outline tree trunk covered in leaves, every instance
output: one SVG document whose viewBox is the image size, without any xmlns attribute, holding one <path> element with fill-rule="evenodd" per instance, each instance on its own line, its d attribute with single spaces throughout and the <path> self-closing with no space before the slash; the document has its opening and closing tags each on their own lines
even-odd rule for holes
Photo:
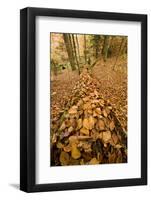
<svg viewBox="0 0 151 200">
<path fill-rule="evenodd" d="M 76 68 L 74 60 L 73 52 L 72 47 L 70 34 L 63 34 L 63 37 L 65 44 L 69 59 L 71 67 L 71 68 L 73 71 L 77 69 Z"/>
<path fill-rule="evenodd" d="M 102 51 L 104 61 L 106 62 L 108 56 L 109 44 L 110 40 L 110 36 L 104 36 L 104 40 L 103 53 Z"/>
</svg>

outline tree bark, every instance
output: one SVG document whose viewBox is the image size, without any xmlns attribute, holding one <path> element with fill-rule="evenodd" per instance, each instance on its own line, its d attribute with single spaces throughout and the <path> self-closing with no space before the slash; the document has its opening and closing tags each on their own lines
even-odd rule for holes
<svg viewBox="0 0 151 200">
<path fill-rule="evenodd" d="M 121 43 L 119 49 L 115 62 L 115 64 L 113 66 L 113 70 L 115 70 L 115 67 L 117 63 L 118 58 L 119 58 L 122 47 L 122 46 L 124 42 L 124 37 L 122 37 Z"/>
<path fill-rule="evenodd" d="M 86 44 L 86 35 L 84 33 L 84 52 L 85 64 L 87 64 L 87 52 L 85 51 L 87 51 L 86 47 L 87 49 Z"/>
<path fill-rule="evenodd" d="M 71 39 L 69 34 L 64 33 L 63 36 L 63 37 L 65 44 L 68 55 L 69 60 L 71 67 L 71 68 L 73 71 L 77 69 L 76 68 L 73 55 L 72 48 Z"/>
<path fill-rule="evenodd" d="M 108 56 L 108 52 L 109 46 L 110 36 L 104 36 L 104 40 L 103 53 L 102 51 L 103 55 L 103 58 L 106 63 L 106 61 Z"/>
<path fill-rule="evenodd" d="M 76 47 L 75 43 L 74 34 L 72 34 L 73 47 L 75 60 L 77 65 L 79 74 L 80 74 L 80 69 L 78 60 L 77 55 Z"/>
</svg>

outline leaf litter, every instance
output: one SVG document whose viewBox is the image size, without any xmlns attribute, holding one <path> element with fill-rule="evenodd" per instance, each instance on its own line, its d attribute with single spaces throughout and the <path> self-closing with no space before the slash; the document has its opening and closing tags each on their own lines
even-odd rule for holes
<svg viewBox="0 0 151 200">
<path fill-rule="evenodd" d="M 99 91 L 98 81 L 91 76 L 87 69 L 84 69 L 82 73 L 80 74 L 80 78 L 75 85 L 70 95 L 69 100 L 60 114 L 59 117 L 53 120 L 51 130 L 51 166 L 83 165 L 102 164 L 109 163 L 123 163 L 127 162 L 127 135 L 123 129 L 120 122 L 116 116 L 115 111 L 109 100 L 105 100 L 102 96 Z"/>
</svg>

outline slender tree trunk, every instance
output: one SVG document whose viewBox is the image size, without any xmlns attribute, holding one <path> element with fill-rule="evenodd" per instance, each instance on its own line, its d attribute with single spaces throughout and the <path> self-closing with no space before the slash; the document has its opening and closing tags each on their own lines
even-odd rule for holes
<svg viewBox="0 0 151 200">
<path fill-rule="evenodd" d="M 80 55 L 79 44 L 77 34 L 75 35 L 77 47 L 78 56 L 79 64 L 80 62 Z"/>
<path fill-rule="evenodd" d="M 84 52 L 85 64 L 87 63 L 87 53 L 86 50 L 87 52 L 86 39 L 86 35 L 84 33 Z"/>
<path fill-rule="evenodd" d="M 103 58 L 106 63 L 106 61 L 108 56 L 108 52 L 109 46 L 110 36 L 104 36 L 104 40 L 103 53 Z"/>
<path fill-rule="evenodd" d="M 80 69 L 78 60 L 77 55 L 76 47 L 75 43 L 74 34 L 72 34 L 72 38 L 73 44 L 74 55 L 78 69 L 79 75 L 80 73 Z"/>
<path fill-rule="evenodd" d="M 63 37 L 65 44 L 68 55 L 69 60 L 71 67 L 72 70 L 76 70 L 75 63 L 74 64 L 74 59 L 73 55 L 71 42 L 70 39 L 70 35 L 65 33 L 64 35 L 63 33 Z"/>
<path fill-rule="evenodd" d="M 123 46 L 122 48 L 121 46 L 121 54 L 124 54 L 127 50 L 127 37 L 125 37 L 123 43 L 122 47 Z"/>
<path fill-rule="evenodd" d="M 52 66 L 52 70 L 55 76 L 57 76 L 58 73 L 57 66 L 54 60 L 52 58 L 51 62 Z"/>
<path fill-rule="evenodd" d="M 124 37 L 122 37 L 121 43 L 119 49 L 115 62 L 115 64 L 113 66 L 113 70 L 115 70 L 115 67 L 117 63 L 118 58 L 119 58 L 122 47 L 124 41 Z"/>
</svg>

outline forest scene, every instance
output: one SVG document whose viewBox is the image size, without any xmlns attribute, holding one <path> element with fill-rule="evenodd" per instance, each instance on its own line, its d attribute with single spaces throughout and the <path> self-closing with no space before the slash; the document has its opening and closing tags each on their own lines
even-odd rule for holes
<svg viewBox="0 0 151 200">
<path fill-rule="evenodd" d="M 50 33 L 50 166 L 92 165 L 98 164 L 127 163 L 128 156 L 127 153 L 127 140 L 128 136 L 127 127 L 127 111 L 128 107 L 127 96 L 127 56 L 128 50 L 127 46 L 128 40 L 127 36 L 82 34 L 64 33 Z"/>
</svg>

